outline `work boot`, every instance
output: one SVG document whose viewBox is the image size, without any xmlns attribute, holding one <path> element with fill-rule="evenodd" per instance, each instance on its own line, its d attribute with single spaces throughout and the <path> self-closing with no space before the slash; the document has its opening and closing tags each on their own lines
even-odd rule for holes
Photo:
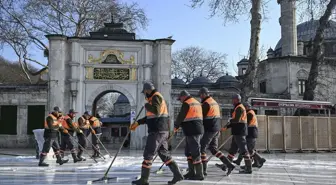
<svg viewBox="0 0 336 185">
<path fill-rule="evenodd" d="M 232 171 L 235 167 L 231 162 L 229 159 L 224 156 L 219 159 L 223 162 L 223 166 L 222 164 L 221 168 L 223 171 L 227 170 L 227 176 L 231 174 Z M 220 166 L 217 166 L 217 163 L 216 166 L 218 167 Z"/>
<path fill-rule="evenodd" d="M 97 153 L 95 149 L 94 150 L 94 154 L 90 157 L 95 158 L 96 158 L 97 154 L 96 156 Z"/>
<path fill-rule="evenodd" d="M 180 181 L 182 181 L 184 179 L 182 174 L 176 162 L 174 161 L 172 161 L 168 166 L 172 172 L 173 174 L 174 175 L 172 180 L 170 181 L 168 181 L 168 185 L 173 185 Z"/>
<path fill-rule="evenodd" d="M 70 160 L 68 159 L 62 159 L 60 155 L 56 155 L 57 161 L 56 159 L 56 163 L 60 164 L 61 165 L 68 162 Z"/>
<path fill-rule="evenodd" d="M 86 158 L 82 157 L 83 151 L 81 150 L 80 149 L 77 155 L 77 158 L 81 160 L 82 161 L 86 161 Z"/>
<path fill-rule="evenodd" d="M 148 180 L 150 172 L 150 168 L 148 168 L 142 167 L 141 174 L 141 178 L 135 181 L 132 181 L 132 184 L 135 185 L 149 185 Z"/>
<path fill-rule="evenodd" d="M 244 159 L 245 165 L 245 166 L 241 171 L 240 169 L 239 173 L 244 174 L 251 174 L 252 172 L 252 161 L 249 159 Z"/>
<path fill-rule="evenodd" d="M 208 161 L 202 161 L 203 167 L 203 175 L 206 176 L 207 176 L 207 167 Z"/>
<path fill-rule="evenodd" d="M 234 163 L 239 166 L 240 166 L 241 162 L 243 158 L 242 154 L 241 156 L 240 154 L 236 160 L 233 160 L 233 164 Z"/>
<path fill-rule="evenodd" d="M 192 161 L 190 160 L 188 160 L 188 173 L 184 175 L 183 174 L 184 179 L 188 180 L 189 179 L 195 176 L 195 169 Z"/>
<path fill-rule="evenodd" d="M 72 157 L 75 164 L 76 163 L 83 160 L 81 160 L 81 159 L 77 157 L 76 153 L 72 153 Z"/>
<path fill-rule="evenodd" d="M 203 167 L 202 163 L 197 163 L 199 164 L 194 164 L 195 174 L 195 176 L 189 179 L 192 180 L 204 180 Z"/>
<path fill-rule="evenodd" d="M 43 161 L 46 159 L 46 155 L 42 155 L 42 153 L 39 158 L 40 158 L 38 166 L 48 167 L 50 165 L 46 163 Z"/>
<path fill-rule="evenodd" d="M 253 163 L 252 167 L 256 167 L 261 168 L 266 161 L 266 159 L 262 158 L 259 154 L 255 152 L 254 156 L 253 157 L 255 162 Z"/>
</svg>

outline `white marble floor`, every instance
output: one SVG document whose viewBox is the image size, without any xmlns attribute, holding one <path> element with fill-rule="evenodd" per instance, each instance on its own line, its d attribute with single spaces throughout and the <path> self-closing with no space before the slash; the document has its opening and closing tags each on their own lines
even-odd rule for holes
<svg viewBox="0 0 336 185">
<path fill-rule="evenodd" d="M 216 158 L 209 163 L 208 177 L 203 181 L 183 181 L 177 184 L 183 185 L 192 184 L 198 185 L 203 184 L 269 184 L 273 185 L 280 184 L 288 185 L 293 184 L 314 184 L 318 185 L 327 184 L 336 184 L 336 153 L 325 153 L 285 154 L 261 154 L 268 160 L 261 169 L 254 169 L 253 174 L 238 174 L 239 167 L 228 177 L 224 176 L 224 172 L 215 167 L 215 163 L 220 163 Z M 62 166 L 56 165 L 55 160 L 47 160 L 51 167 L 37 167 L 38 160 L 33 156 L 16 156 L 0 155 L 0 185 L 10 184 L 12 185 L 27 184 L 85 184 L 89 181 L 101 178 L 110 163 L 111 159 L 105 160 L 100 159 L 97 164 L 91 159 L 84 162 L 74 164 L 70 157 L 70 161 Z M 129 184 L 134 178 L 140 174 L 142 158 L 141 151 L 129 151 L 122 152 L 115 162 L 108 176 L 111 177 L 118 177 L 118 180 L 112 180 L 107 183 L 112 184 Z M 173 177 L 168 167 L 164 167 L 164 173 L 160 174 L 153 173 L 150 178 L 150 184 L 164 184 Z M 184 171 L 187 166 L 185 158 L 180 150 L 174 157 Z M 161 164 L 158 159 L 153 165 L 152 171 L 157 170 Z M 105 184 L 103 182 L 92 184 Z M 111 151 L 112 156 L 115 153 Z"/>
</svg>

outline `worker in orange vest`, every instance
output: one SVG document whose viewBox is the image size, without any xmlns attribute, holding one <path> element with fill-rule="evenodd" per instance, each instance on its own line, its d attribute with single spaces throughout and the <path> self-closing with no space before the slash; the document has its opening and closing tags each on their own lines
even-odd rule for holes
<svg viewBox="0 0 336 185">
<path fill-rule="evenodd" d="M 83 133 L 78 127 L 77 123 L 73 122 L 73 120 L 75 117 L 77 112 L 73 109 L 70 109 L 68 114 L 65 116 L 63 118 L 62 124 L 63 128 L 64 128 L 62 133 L 61 134 L 61 145 L 60 149 L 62 157 L 64 156 L 64 150 L 65 152 L 67 145 L 71 152 L 71 153 L 74 163 L 81 161 L 83 161 L 81 159 L 77 157 L 77 154 L 75 146 L 75 142 L 73 139 L 75 132 L 82 133 Z"/>
<path fill-rule="evenodd" d="M 249 153 L 247 147 L 246 137 L 248 133 L 247 128 L 247 117 L 246 110 L 245 108 L 241 102 L 241 96 L 238 94 L 234 94 L 232 97 L 232 103 L 235 107 L 230 120 L 228 125 L 223 129 L 230 128 L 231 128 L 231 132 L 233 136 L 232 139 L 231 146 L 229 150 L 229 155 L 226 157 L 231 161 L 233 161 L 234 156 L 238 151 L 239 149 L 240 154 L 243 156 L 246 167 L 242 170 L 241 169 L 240 173 L 244 173 L 251 174 L 252 172 L 252 164 Z M 229 175 L 234 168 L 234 166 L 231 162 L 226 164 L 225 164 L 227 168 L 227 175 Z M 224 171 L 224 165 L 220 165 L 216 164 L 216 166 L 222 168 Z"/>
<path fill-rule="evenodd" d="M 92 137 L 92 144 L 93 144 L 92 148 L 94 151 L 94 153 L 92 157 L 99 157 L 100 153 L 100 149 L 98 141 L 102 133 L 101 127 L 101 123 L 99 119 L 94 116 L 91 115 L 89 111 L 84 112 L 84 114 L 87 118 L 88 116 L 88 120 L 90 124 L 90 129 Z"/>
<path fill-rule="evenodd" d="M 209 90 L 204 87 L 199 90 L 199 95 L 201 99 L 202 107 L 203 119 L 204 133 L 200 142 L 201 146 L 201 155 L 203 166 L 203 173 L 206 177 L 207 173 L 207 165 L 208 161 L 206 153 L 206 149 L 208 148 L 212 154 L 213 155 L 220 159 L 224 164 L 225 162 L 225 157 L 223 153 L 219 150 L 218 149 L 218 139 L 220 135 L 221 127 L 221 115 L 220 108 L 218 104 L 214 99 L 214 98 L 210 96 Z"/>
<path fill-rule="evenodd" d="M 182 104 L 180 112 L 178 115 L 174 125 L 175 126 L 174 130 L 176 133 L 181 126 L 186 139 L 185 154 L 187 158 L 188 164 L 188 173 L 184 175 L 184 179 L 195 180 L 204 180 L 203 167 L 201 158 L 200 147 L 201 147 L 200 142 L 201 136 L 204 132 L 203 124 L 202 120 L 203 120 L 202 108 L 201 103 L 192 97 L 186 90 L 180 92 L 178 99 Z"/>
<path fill-rule="evenodd" d="M 157 152 L 162 161 L 169 167 L 172 172 L 174 176 L 172 180 L 167 183 L 171 185 L 183 180 L 183 176 L 176 162 L 172 158 L 168 151 L 168 142 L 169 128 L 168 123 L 169 117 L 167 105 L 165 100 L 161 93 L 157 91 L 152 83 L 148 82 L 144 84 L 142 92 L 145 94 L 147 102 L 145 105 L 146 112 L 146 116 L 134 123 L 130 126 L 130 130 L 134 131 L 138 126 L 143 124 L 147 124 L 148 128 L 148 135 L 144 152 L 143 156 L 144 160 L 142 164 L 141 178 L 137 180 L 132 182 L 132 184 L 139 185 L 144 185 L 148 184 L 148 180 L 152 163 L 153 158 Z"/>
<path fill-rule="evenodd" d="M 44 125 L 44 142 L 42 151 L 40 155 L 40 160 L 38 166 L 48 166 L 50 165 L 44 162 L 49 151 L 52 146 L 54 153 L 57 159 L 55 163 L 59 163 L 61 165 L 68 162 L 68 160 L 63 160 L 60 154 L 60 149 L 58 140 L 57 135 L 58 137 L 58 131 L 63 129 L 62 125 L 58 118 L 60 117 L 62 112 L 59 107 L 55 106 L 53 110 L 46 118 Z"/>
<path fill-rule="evenodd" d="M 83 114 L 82 116 L 78 118 L 78 125 L 82 133 L 78 133 L 77 138 L 78 136 L 78 143 L 82 146 L 78 146 L 78 152 L 77 157 L 83 161 L 87 160 L 82 156 L 83 152 L 83 150 L 87 148 L 87 138 L 90 134 L 90 123 L 89 118 L 91 117 L 87 114 Z M 89 112 L 84 112 L 87 113 Z"/>
<path fill-rule="evenodd" d="M 265 159 L 261 157 L 259 153 L 255 150 L 256 140 L 258 136 L 258 126 L 257 117 L 253 109 L 251 109 L 251 104 L 247 102 L 243 104 L 246 109 L 247 113 L 248 134 L 246 137 L 248 151 L 249 151 L 251 158 L 253 158 L 254 162 L 252 166 L 252 167 L 256 167 L 261 168 L 266 161 Z M 239 155 L 237 159 L 237 160 L 232 161 L 239 166 L 241 162 L 243 158 L 243 156 L 242 155 Z"/>
</svg>

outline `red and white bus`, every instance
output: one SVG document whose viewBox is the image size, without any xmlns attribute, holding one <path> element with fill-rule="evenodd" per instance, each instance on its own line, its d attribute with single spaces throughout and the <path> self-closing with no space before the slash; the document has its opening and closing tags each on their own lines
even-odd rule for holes
<svg viewBox="0 0 336 185">
<path fill-rule="evenodd" d="M 248 99 L 251 104 L 253 108 L 257 110 L 258 114 L 273 115 L 294 115 L 294 114 L 297 109 L 300 113 L 300 110 L 304 109 L 306 110 L 310 110 L 310 115 L 319 116 L 330 116 L 331 111 L 334 109 L 334 105 L 330 102 L 316 101 L 296 100 L 282 99 L 257 98 L 252 98 Z"/>
</svg>

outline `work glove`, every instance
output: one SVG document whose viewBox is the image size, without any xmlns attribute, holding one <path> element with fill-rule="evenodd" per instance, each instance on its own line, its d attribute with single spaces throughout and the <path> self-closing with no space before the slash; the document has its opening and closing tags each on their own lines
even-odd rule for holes
<svg viewBox="0 0 336 185">
<path fill-rule="evenodd" d="M 63 133 L 68 134 L 69 133 L 67 129 L 63 129 Z"/>
<path fill-rule="evenodd" d="M 174 133 L 178 132 L 179 128 L 174 128 Z"/>
<path fill-rule="evenodd" d="M 135 131 L 136 129 L 139 125 L 139 124 L 140 123 L 136 122 L 132 124 L 131 124 L 129 128 L 130 128 L 131 131 Z"/>
<path fill-rule="evenodd" d="M 92 129 L 91 133 L 95 135 L 96 134 L 95 130 Z"/>
</svg>

